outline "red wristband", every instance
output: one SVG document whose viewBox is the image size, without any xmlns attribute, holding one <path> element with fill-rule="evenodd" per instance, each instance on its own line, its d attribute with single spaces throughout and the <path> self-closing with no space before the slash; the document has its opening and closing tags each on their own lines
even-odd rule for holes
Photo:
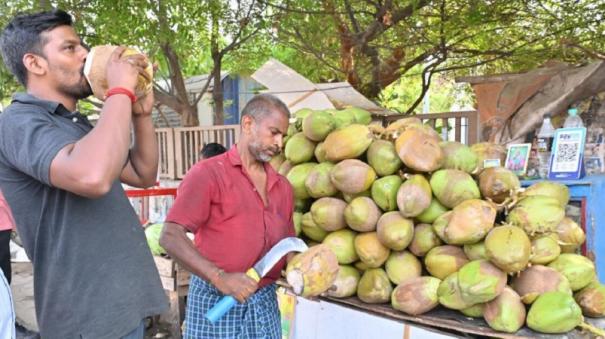
<svg viewBox="0 0 605 339">
<path fill-rule="evenodd" d="M 136 102 L 136 98 L 135 94 L 131 91 L 125 88 L 121 87 L 115 87 L 108 90 L 105 95 L 105 99 L 106 99 L 113 95 L 119 94 L 123 94 L 128 96 L 133 104 Z"/>
</svg>

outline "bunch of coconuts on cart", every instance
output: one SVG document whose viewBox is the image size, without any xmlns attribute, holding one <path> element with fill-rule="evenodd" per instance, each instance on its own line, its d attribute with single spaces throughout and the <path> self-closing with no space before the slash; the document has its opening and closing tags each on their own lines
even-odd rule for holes
<svg viewBox="0 0 605 339">
<path fill-rule="evenodd" d="M 416 118 L 403 118 L 385 127 L 373 124 L 371 114 L 363 109 L 352 107 L 341 110 L 298 110 L 289 127 L 283 154 L 273 159 L 271 163 L 293 186 L 296 199 L 295 226 L 298 235 L 307 241 L 311 249 L 294 257 L 287 267 L 286 278 L 293 291 L 302 296 L 325 296 L 331 298 L 356 298 L 366 304 L 388 304 L 404 314 L 416 316 L 444 307 L 474 318 L 482 318 L 494 331 L 515 333 L 526 326 L 533 331 L 544 333 L 565 333 L 577 329 L 599 336 L 605 336 L 605 330 L 591 324 L 586 317 L 597 318 L 605 316 L 605 285 L 598 281 L 595 264 L 579 252 L 586 234 L 575 221 L 564 214 L 570 196 L 567 186 L 545 180 L 523 189 L 516 174 L 502 167 L 483 168 L 484 159 L 500 159 L 503 164 L 507 150 L 498 144 L 482 143 L 469 146 L 456 142 L 442 141 L 439 133 Z"/>
</svg>

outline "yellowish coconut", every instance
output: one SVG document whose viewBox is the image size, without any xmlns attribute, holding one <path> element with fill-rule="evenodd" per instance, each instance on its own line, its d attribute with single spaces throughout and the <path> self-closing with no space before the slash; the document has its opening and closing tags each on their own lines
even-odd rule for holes
<svg viewBox="0 0 605 339">
<path fill-rule="evenodd" d="M 321 244 L 312 247 L 305 251 L 294 256 L 287 266 L 286 273 L 286 278 L 295 293 L 304 297 L 315 296 L 325 292 L 332 286 L 338 275 L 339 267 L 336 255 L 325 245 Z"/>
<path fill-rule="evenodd" d="M 444 154 L 437 140 L 432 136 L 417 129 L 407 129 L 396 139 L 395 146 L 397 153 L 405 166 L 414 170 L 422 172 L 432 172 L 438 170 L 442 166 L 444 159 Z"/>
<path fill-rule="evenodd" d="M 379 242 L 376 232 L 369 232 L 358 234 L 355 239 L 355 249 L 361 261 L 367 264 L 368 267 L 375 268 L 383 265 L 389 256 L 390 250 Z"/>
</svg>

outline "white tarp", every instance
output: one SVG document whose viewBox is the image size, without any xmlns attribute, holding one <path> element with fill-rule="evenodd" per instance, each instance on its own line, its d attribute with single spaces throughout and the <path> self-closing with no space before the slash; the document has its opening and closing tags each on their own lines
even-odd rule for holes
<svg viewBox="0 0 605 339">
<path fill-rule="evenodd" d="M 252 78 L 267 88 L 263 93 L 271 93 L 281 99 L 289 108 L 292 113 L 302 108 L 319 109 L 325 109 L 334 108 L 334 106 L 325 94 L 319 90 L 317 86 L 313 83 L 287 66 L 274 59 L 270 59 L 254 73 L 252 74 Z"/>
<path fill-rule="evenodd" d="M 360 93 L 352 86 L 347 82 L 340 82 L 336 83 L 322 83 L 316 84 L 317 88 L 321 90 L 325 94 L 336 107 L 341 108 L 347 106 L 352 106 L 362 108 L 372 113 L 388 113 L 388 111 L 377 105 Z"/>
</svg>

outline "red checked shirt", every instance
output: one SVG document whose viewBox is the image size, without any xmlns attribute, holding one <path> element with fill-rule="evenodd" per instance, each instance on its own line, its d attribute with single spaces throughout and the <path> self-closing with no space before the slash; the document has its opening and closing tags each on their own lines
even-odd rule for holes
<svg viewBox="0 0 605 339">
<path fill-rule="evenodd" d="M 245 272 L 250 268 L 281 239 L 295 235 L 292 217 L 294 206 L 293 190 L 286 178 L 280 175 L 267 163 L 264 166 L 267 177 L 266 192 L 269 206 L 265 206 L 262 199 L 242 165 L 236 146 L 227 152 L 197 163 L 191 168 L 178 188 L 177 197 L 165 221 L 179 224 L 195 234 L 194 244 L 202 255 L 227 272 Z M 283 258 L 261 281 L 259 287 L 265 286 L 277 280 L 286 262 Z"/>
</svg>

